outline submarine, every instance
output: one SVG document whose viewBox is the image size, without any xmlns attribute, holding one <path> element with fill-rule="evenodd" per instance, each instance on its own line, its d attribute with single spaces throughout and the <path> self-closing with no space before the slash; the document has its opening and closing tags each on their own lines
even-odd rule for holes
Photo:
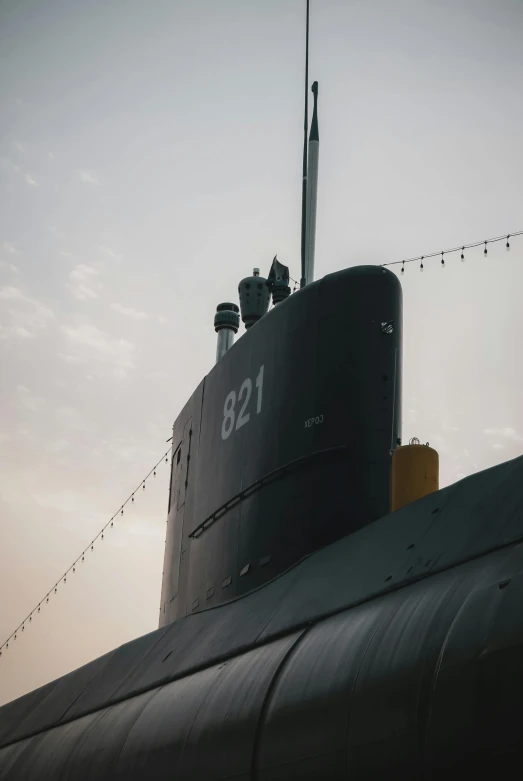
<svg viewBox="0 0 523 781">
<path fill-rule="evenodd" d="M 521 714 L 523 695 L 523 462 L 522 456 L 439 489 L 437 451 L 418 441 L 402 444 L 402 295 L 399 277 L 381 266 L 356 266 L 313 280 L 319 138 L 315 81 L 312 125 L 304 158 L 302 202 L 302 273 L 299 290 L 291 294 L 289 269 L 275 257 L 266 278 L 256 269 L 239 284 L 239 303 L 221 303 L 216 309 L 217 359 L 176 418 L 173 429 L 164 567 L 157 629 L 0 708 L 0 781 L 314 781 L 413 780 L 514 777 L 523 753 Z M 240 316 L 247 328 L 239 339 Z"/>
</svg>

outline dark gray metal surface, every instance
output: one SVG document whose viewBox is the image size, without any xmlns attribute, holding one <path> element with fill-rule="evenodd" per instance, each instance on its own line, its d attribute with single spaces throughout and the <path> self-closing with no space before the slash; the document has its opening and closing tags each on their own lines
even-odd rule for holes
<svg viewBox="0 0 523 781">
<path fill-rule="evenodd" d="M 396 512 L 310 556 L 293 569 L 252 594 L 215 609 L 196 614 L 131 643 L 0 710 L 0 781 L 114 779 L 271 779 L 391 779 L 510 777 L 510 766 L 523 752 L 520 718 L 523 696 L 523 457 L 467 479 Z"/>
</svg>

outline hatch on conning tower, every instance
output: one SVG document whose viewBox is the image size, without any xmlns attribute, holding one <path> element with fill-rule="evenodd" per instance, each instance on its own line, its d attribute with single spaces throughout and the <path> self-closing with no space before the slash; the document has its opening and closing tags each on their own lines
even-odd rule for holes
<svg viewBox="0 0 523 781">
<path fill-rule="evenodd" d="M 238 287 L 240 304 L 241 316 L 247 330 L 268 311 L 270 299 L 270 292 L 268 280 L 260 276 L 259 268 L 253 268 L 253 275 L 242 279 Z"/>
</svg>

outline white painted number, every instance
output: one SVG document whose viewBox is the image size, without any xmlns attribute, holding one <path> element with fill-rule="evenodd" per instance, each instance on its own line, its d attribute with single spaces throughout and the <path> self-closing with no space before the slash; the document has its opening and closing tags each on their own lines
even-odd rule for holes
<svg viewBox="0 0 523 781">
<path fill-rule="evenodd" d="M 238 396 L 238 401 L 241 401 L 245 395 L 245 398 L 236 422 L 236 430 L 250 421 L 250 413 L 245 411 L 250 399 L 252 391 L 252 382 L 250 378 L 246 378 L 242 384 Z"/>
<path fill-rule="evenodd" d="M 224 440 L 228 438 L 234 427 L 234 419 L 235 417 L 234 408 L 236 401 L 236 395 L 235 391 L 231 391 L 226 397 L 224 405 L 224 416 L 221 433 Z"/>
<path fill-rule="evenodd" d="M 252 379 L 246 378 L 241 386 L 237 397 L 234 390 L 229 393 L 226 398 L 224 403 L 223 418 L 221 432 L 222 439 L 226 440 L 235 428 L 237 430 L 250 421 L 251 416 L 250 412 L 246 411 L 250 401 L 252 393 Z M 261 366 L 255 383 L 257 391 L 257 400 L 256 413 L 259 414 L 262 408 L 263 390 L 264 366 Z M 243 402 L 237 418 L 236 417 L 235 406 L 237 401 Z"/>
<path fill-rule="evenodd" d="M 264 366 L 262 365 L 259 371 L 256 381 L 256 385 L 258 393 L 257 396 L 257 414 L 259 414 L 261 410 L 262 404 L 263 380 Z"/>
</svg>

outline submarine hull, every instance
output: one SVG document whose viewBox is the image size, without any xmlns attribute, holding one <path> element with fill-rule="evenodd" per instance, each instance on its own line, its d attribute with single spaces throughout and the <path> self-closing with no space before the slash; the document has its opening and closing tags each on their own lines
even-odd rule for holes
<svg viewBox="0 0 523 781">
<path fill-rule="evenodd" d="M 0 709 L 0 781 L 55 781 L 171 779 L 193 781 L 320 779 L 441 779 L 511 777 L 523 754 L 523 738 L 520 720 L 523 692 L 523 458 L 518 458 L 431 494 L 319 550 L 258 590 L 208 611 L 194 613 L 126 645 L 76 671 Z"/>
</svg>

